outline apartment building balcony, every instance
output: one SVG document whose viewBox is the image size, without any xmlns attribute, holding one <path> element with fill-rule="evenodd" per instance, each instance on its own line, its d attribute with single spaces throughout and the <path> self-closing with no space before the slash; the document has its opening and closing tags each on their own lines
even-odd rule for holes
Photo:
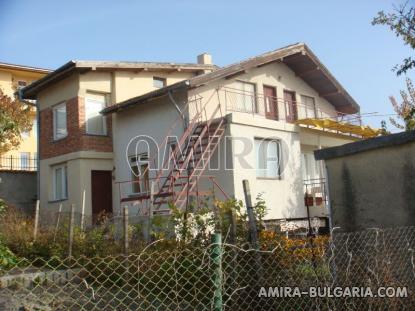
<svg viewBox="0 0 415 311">
<path fill-rule="evenodd" d="M 255 117 L 290 123 L 298 125 L 302 127 L 362 138 L 367 138 L 379 135 L 379 131 L 363 125 L 362 119 L 360 114 L 345 114 L 340 112 L 329 106 L 325 107 L 316 103 L 314 98 L 309 96 L 297 95 L 293 92 L 288 91 L 284 91 L 284 98 L 277 97 L 272 95 L 255 92 L 250 92 L 228 87 L 223 88 L 226 110 L 229 113 L 243 113 L 250 114 Z M 302 101 L 297 101 L 298 97 Z"/>
<path fill-rule="evenodd" d="M 0 171 L 37 171 L 37 159 L 38 158 L 29 156 L 21 155 L 19 156 L 12 155 L 8 156 L 0 156 Z"/>
</svg>

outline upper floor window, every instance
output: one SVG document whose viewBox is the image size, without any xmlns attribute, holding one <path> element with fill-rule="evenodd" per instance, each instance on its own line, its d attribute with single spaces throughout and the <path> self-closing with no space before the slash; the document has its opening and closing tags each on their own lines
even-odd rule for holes
<svg viewBox="0 0 415 311">
<path fill-rule="evenodd" d="M 30 166 L 30 153 L 28 152 L 21 152 L 20 155 L 20 166 L 22 170 L 28 170 Z"/>
<path fill-rule="evenodd" d="M 241 81 L 234 81 L 235 92 L 234 97 L 235 99 L 233 104 L 236 107 L 231 107 L 237 111 L 246 112 L 251 113 L 256 112 L 256 93 L 255 84 Z"/>
<path fill-rule="evenodd" d="M 55 140 L 63 138 L 67 136 L 67 119 L 66 104 L 65 102 L 60 104 L 53 107 L 53 128 L 54 138 Z"/>
<path fill-rule="evenodd" d="M 106 118 L 99 112 L 106 107 L 106 96 L 102 94 L 88 94 L 85 101 L 85 109 L 86 129 L 86 133 L 94 135 L 107 135 Z"/>
<path fill-rule="evenodd" d="M 301 95 L 301 105 L 300 114 L 299 118 L 316 118 L 316 111 L 315 100 L 314 98 L 309 96 Z"/>
<path fill-rule="evenodd" d="M 157 77 L 153 77 L 153 86 L 156 88 L 162 88 L 166 86 L 167 84 L 166 78 Z"/>
<path fill-rule="evenodd" d="M 27 84 L 27 82 L 23 80 L 18 80 L 17 83 L 17 88 L 20 89 L 26 86 Z"/>
<path fill-rule="evenodd" d="M 36 117 L 33 121 L 32 130 L 34 138 L 35 137 L 37 137 L 37 120 Z"/>
<path fill-rule="evenodd" d="M 281 148 L 280 141 L 276 140 L 271 140 L 265 139 L 255 138 L 256 165 L 256 176 L 260 178 L 268 178 L 275 179 L 280 177 L 281 155 Z"/>
</svg>

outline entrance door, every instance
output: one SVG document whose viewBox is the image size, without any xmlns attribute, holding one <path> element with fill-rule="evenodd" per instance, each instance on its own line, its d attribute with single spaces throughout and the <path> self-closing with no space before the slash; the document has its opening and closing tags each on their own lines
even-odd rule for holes
<svg viewBox="0 0 415 311">
<path fill-rule="evenodd" d="M 295 97 L 295 92 L 284 90 L 284 99 L 286 114 L 286 119 L 288 122 L 292 122 L 298 119 L 297 111 L 297 107 Z"/>
<path fill-rule="evenodd" d="M 278 120 L 278 104 L 276 94 L 276 89 L 275 87 L 265 86 L 264 84 L 263 89 L 264 96 L 265 114 L 266 118 L 276 120 Z"/>
<path fill-rule="evenodd" d="M 112 213 L 112 171 L 95 170 L 91 170 L 91 185 L 92 207 L 92 211 L 94 223 L 97 219 L 97 216 L 104 213 Z"/>
</svg>

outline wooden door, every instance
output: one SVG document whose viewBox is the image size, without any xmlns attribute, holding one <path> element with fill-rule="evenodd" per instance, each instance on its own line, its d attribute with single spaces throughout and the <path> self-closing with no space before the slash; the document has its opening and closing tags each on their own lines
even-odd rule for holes
<svg viewBox="0 0 415 311">
<path fill-rule="evenodd" d="M 93 221 L 97 221 L 97 216 L 104 214 L 110 214 L 113 212 L 112 205 L 112 171 L 95 170 L 91 170 L 91 187 L 92 207 Z"/>
<path fill-rule="evenodd" d="M 276 93 L 276 87 L 266 86 L 264 84 L 263 89 L 264 96 L 265 114 L 266 118 L 276 120 L 278 120 L 278 105 Z"/>
<path fill-rule="evenodd" d="M 292 122 L 298 119 L 297 106 L 295 96 L 295 92 L 284 90 L 284 99 L 286 114 L 286 118 L 287 122 Z"/>
</svg>

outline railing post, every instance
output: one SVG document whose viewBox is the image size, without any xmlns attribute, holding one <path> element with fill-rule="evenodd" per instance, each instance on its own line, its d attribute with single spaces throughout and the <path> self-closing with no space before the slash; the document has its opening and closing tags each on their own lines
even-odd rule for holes
<svg viewBox="0 0 415 311">
<path fill-rule="evenodd" d="M 222 240 L 221 233 L 214 233 L 212 237 L 212 247 L 211 258 L 213 266 L 213 270 L 214 276 L 213 274 L 214 294 L 214 304 L 213 311 L 222 311 Z"/>
<path fill-rule="evenodd" d="M 10 159 L 10 170 L 13 170 L 13 157 L 11 154 Z"/>
</svg>

